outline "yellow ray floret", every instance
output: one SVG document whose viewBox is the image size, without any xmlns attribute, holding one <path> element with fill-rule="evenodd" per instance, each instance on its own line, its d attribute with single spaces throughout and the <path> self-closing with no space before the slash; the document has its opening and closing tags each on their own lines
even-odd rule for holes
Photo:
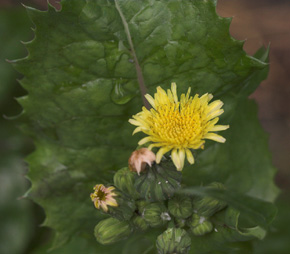
<svg viewBox="0 0 290 254">
<path fill-rule="evenodd" d="M 194 164 L 194 158 L 191 150 L 196 149 L 203 148 L 206 139 L 210 139 L 222 143 L 226 141 L 223 137 L 213 132 L 229 129 L 229 125 L 216 125 L 219 119 L 218 117 L 224 112 L 222 108 L 224 102 L 217 100 L 209 103 L 213 96 L 207 93 L 200 97 L 196 94 L 193 98 L 190 94 L 191 89 L 189 88 L 187 94 L 182 94 L 178 101 L 176 84 L 172 82 L 171 89 L 167 89 L 167 93 L 159 86 L 156 93 L 154 94 L 154 98 L 148 94 L 145 97 L 152 106 L 150 110 L 143 107 L 141 112 L 135 115 L 128 121 L 137 127 L 133 133 L 142 132 L 148 135 L 148 136 L 140 140 L 138 144 L 141 145 L 150 142 L 149 149 L 156 147 L 160 148 L 156 155 L 156 162 L 159 163 L 163 155 L 170 151 L 172 160 L 178 171 L 183 169 L 185 156 L 190 164 Z"/>
</svg>

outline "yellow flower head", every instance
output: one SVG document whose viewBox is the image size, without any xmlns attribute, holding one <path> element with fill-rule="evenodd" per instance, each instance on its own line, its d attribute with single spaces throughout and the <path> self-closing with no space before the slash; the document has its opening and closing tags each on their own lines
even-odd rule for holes
<svg viewBox="0 0 290 254">
<path fill-rule="evenodd" d="M 117 202 L 116 201 L 113 197 L 117 195 L 112 191 L 116 188 L 112 187 L 110 187 L 106 188 L 103 184 L 99 184 L 94 186 L 94 193 L 91 193 L 90 198 L 91 196 L 91 199 L 94 203 L 95 207 L 98 209 L 102 208 L 103 210 L 103 211 L 107 212 L 108 210 L 108 205 L 111 206 L 118 206 Z"/>
<path fill-rule="evenodd" d="M 178 171 L 182 170 L 184 165 L 185 155 L 190 164 L 194 164 L 194 158 L 190 149 L 196 149 L 203 148 L 206 139 L 210 139 L 218 142 L 225 143 L 225 138 L 212 132 L 225 130 L 229 128 L 229 125 L 216 125 L 219 119 L 218 116 L 225 112 L 221 108 L 224 102 L 217 100 L 209 103 L 213 96 L 207 93 L 200 97 L 196 94 L 193 98 L 190 94 L 191 89 L 189 88 L 187 94 L 182 94 L 179 102 L 177 95 L 176 84 L 172 82 L 171 89 L 167 89 L 167 94 L 159 85 L 153 99 L 149 94 L 144 95 L 153 108 L 149 110 L 143 107 L 141 112 L 135 115 L 128 121 L 137 127 L 132 134 L 142 131 L 149 136 L 140 140 L 138 144 L 142 145 L 146 143 L 151 142 L 148 148 L 158 147 L 160 148 L 156 155 L 156 161 L 158 164 L 164 154 L 171 150 L 171 158 Z"/>
</svg>

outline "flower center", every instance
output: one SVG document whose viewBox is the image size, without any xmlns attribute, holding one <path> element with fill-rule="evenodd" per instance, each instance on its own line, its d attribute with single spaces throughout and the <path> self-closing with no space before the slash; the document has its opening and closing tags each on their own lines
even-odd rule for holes
<svg viewBox="0 0 290 254">
<path fill-rule="evenodd" d="M 106 195 L 108 195 L 100 188 L 102 187 L 100 187 L 97 192 L 96 195 L 98 199 L 98 200 L 103 201 L 107 200 L 106 199 Z"/>
<path fill-rule="evenodd" d="M 187 146 L 194 140 L 200 140 L 203 129 L 203 124 L 204 116 L 202 108 L 195 108 L 191 103 L 181 106 L 179 104 L 175 104 L 171 104 L 159 105 L 153 115 L 151 123 L 151 129 L 163 142 L 173 144 L 179 147 Z"/>
</svg>

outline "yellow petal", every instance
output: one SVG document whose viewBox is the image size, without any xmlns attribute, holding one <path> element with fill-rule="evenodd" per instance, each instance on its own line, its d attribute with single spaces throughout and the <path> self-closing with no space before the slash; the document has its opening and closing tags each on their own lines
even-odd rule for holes
<svg viewBox="0 0 290 254">
<path fill-rule="evenodd" d="M 141 132 L 143 128 L 140 126 L 136 128 L 135 129 L 132 134 L 133 135 L 136 133 Z"/>
<path fill-rule="evenodd" d="M 136 119 L 129 119 L 129 123 L 131 123 L 131 124 L 136 126 L 140 126 L 142 124 L 140 122 L 135 120 Z"/>
<path fill-rule="evenodd" d="M 179 156 L 180 164 L 180 168 L 177 170 L 180 171 L 183 169 L 184 166 L 185 154 L 185 153 L 184 149 L 180 149 L 178 154 Z"/>
<path fill-rule="evenodd" d="M 177 92 L 176 83 L 172 82 L 174 83 L 171 83 L 171 89 L 175 103 L 179 102 L 178 101 Z"/>
<path fill-rule="evenodd" d="M 203 105 L 208 102 L 208 95 L 210 94 L 207 93 L 205 94 L 200 97 L 200 101 L 201 105 Z"/>
<path fill-rule="evenodd" d="M 206 134 L 204 138 L 207 139 L 213 140 L 217 142 L 223 143 L 227 140 L 225 138 L 217 134 L 213 133 L 209 133 L 207 134 Z"/>
<path fill-rule="evenodd" d="M 99 209 L 99 205 L 100 205 L 98 200 L 97 199 L 94 203 L 95 207 L 98 209 Z"/>
<path fill-rule="evenodd" d="M 154 98 L 150 95 L 148 94 L 146 94 L 145 97 L 149 103 L 150 103 L 152 107 L 156 109 L 155 102 Z"/>
<path fill-rule="evenodd" d="M 172 158 L 171 156 L 173 162 L 177 169 L 178 170 L 180 170 L 181 166 L 180 159 L 178 155 L 177 149 L 173 149 L 171 154 Z"/>
<path fill-rule="evenodd" d="M 218 110 L 223 106 L 223 102 L 219 100 L 215 100 L 217 101 L 214 101 L 208 105 L 209 114 L 210 113 L 214 111 Z"/>
<path fill-rule="evenodd" d="M 103 210 L 106 212 L 108 211 L 108 209 L 107 205 L 103 202 L 100 203 L 100 204 Z"/>
<path fill-rule="evenodd" d="M 191 87 L 189 87 L 186 95 L 186 102 L 188 100 L 191 92 Z"/>
<path fill-rule="evenodd" d="M 212 94 L 208 94 L 208 103 L 213 97 L 213 95 Z"/>
<path fill-rule="evenodd" d="M 229 128 L 229 125 L 217 125 L 213 126 L 210 130 L 211 131 L 221 131 L 225 130 Z"/>
<path fill-rule="evenodd" d="M 113 198 L 111 198 L 107 200 L 106 203 L 108 205 L 112 206 L 117 207 L 118 205 L 115 199 Z"/>
<path fill-rule="evenodd" d="M 214 118 L 222 114 L 224 111 L 223 109 L 219 109 L 221 110 L 217 110 L 212 112 L 207 115 L 207 117 L 209 120 Z"/>
<path fill-rule="evenodd" d="M 151 150 L 155 147 L 157 146 L 154 144 L 150 144 L 148 147 L 149 150 Z"/>
<path fill-rule="evenodd" d="M 185 150 L 186 152 L 187 159 L 190 164 L 194 164 L 194 158 L 191 151 L 188 149 Z"/>
<path fill-rule="evenodd" d="M 167 94 L 168 98 L 171 103 L 174 103 L 174 97 L 171 90 L 169 89 L 167 89 Z"/>
<path fill-rule="evenodd" d="M 112 186 L 110 187 L 109 187 L 106 189 L 110 192 L 114 190 L 116 188 Z"/>
<path fill-rule="evenodd" d="M 198 149 L 202 147 L 204 145 L 205 141 L 203 140 L 200 141 L 195 143 L 190 146 L 190 148 L 194 149 Z"/>
<path fill-rule="evenodd" d="M 138 145 L 142 145 L 151 141 L 151 137 L 146 137 L 142 139 L 138 142 Z"/>
<path fill-rule="evenodd" d="M 167 147 L 163 147 L 161 148 L 160 148 L 156 155 L 156 163 L 159 164 L 162 158 L 162 156 L 170 150 L 171 150 L 171 149 Z"/>
</svg>

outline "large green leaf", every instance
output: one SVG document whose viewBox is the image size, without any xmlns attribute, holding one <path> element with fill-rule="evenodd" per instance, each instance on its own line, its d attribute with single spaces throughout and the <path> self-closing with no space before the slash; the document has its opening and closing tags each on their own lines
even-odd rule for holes
<svg viewBox="0 0 290 254">
<path fill-rule="evenodd" d="M 146 86 L 149 93 L 153 93 L 158 85 L 168 88 L 173 81 L 177 83 L 179 92 L 185 92 L 190 85 L 194 93 L 202 94 L 208 92 L 225 101 L 225 113 L 220 122 L 225 124 L 229 123 L 231 127 L 225 134 L 228 140 L 225 145 L 208 142 L 204 151 L 198 152 L 196 165 L 184 168 L 184 182 L 188 185 L 198 185 L 216 181 L 224 182 L 228 187 L 272 202 L 278 193 L 273 181 L 274 170 L 271 164 L 265 135 L 262 131 L 257 119 L 255 105 L 246 98 L 267 74 L 267 52 L 261 50 L 256 58 L 247 56 L 242 49 L 243 43 L 232 38 L 229 33 L 230 19 L 219 17 L 215 11 L 216 1 L 140 0 L 136 1 L 124 0 L 115 1 L 99 0 L 63 0 L 61 12 L 56 11 L 51 7 L 46 13 L 28 7 L 28 12 L 36 27 L 34 40 L 26 44 L 29 54 L 26 58 L 15 62 L 15 67 L 26 76 L 20 83 L 28 91 L 28 95 L 19 99 L 29 122 L 25 129 L 35 140 L 36 150 L 28 159 L 30 166 L 29 178 L 33 184 L 28 196 L 44 207 L 47 218 L 44 224 L 56 230 L 56 247 L 61 245 L 74 235 L 82 233 L 92 235 L 94 225 L 101 219 L 88 198 L 94 184 L 111 182 L 114 171 L 127 165 L 127 160 L 141 135 L 131 136 L 133 128 L 127 121 L 134 114 L 141 110 L 142 102 L 140 91 Z"/>
<path fill-rule="evenodd" d="M 31 202 L 20 198 L 29 187 L 29 183 L 23 176 L 26 171 L 26 166 L 23 162 L 23 157 L 29 149 L 29 143 L 26 137 L 20 133 L 13 121 L 8 121 L 2 116 L 12 116 L 21 109 L 12 96 L 18 96 L 23 93 L 23 89 L 17 84 L 16 79 L 20 76 L 5 59 L 20 57 L 26 54 L 25 50 L 18 40 L 29 38 L 30 32 L 29 26 L 31 25 L 29 20 L 24 10 L 15 8 L 12 10 L 1 8 L 0 13 L 0 83 L 0 226 L 0 254 L 23 254 L 28 247 L 33 235 L 34 223 L 32 214 L 33 208 Z"/>
<path fill-rule="evenodd" d="M 239 218 L 240 213 L 247 218 L 248 223 L 254 226 L 260 226 L 266 230 L 275 217 L 277 212 L 276 207 L 272 203 L 246 195 L 237 192 L 225 190 L 213 189 L 205 187 L 194 187 L 192 188 L 188 188 L 178 191 L 181 193 L 192 195 L 203 196 L 210 196 L 216 199 L 226 202 L 231 208 L 228 212 L 226 217 L 228 217 L 227 221 L 230 222 L 227 224 L 236 228 L 239 227 L 237 223 Z"/>
</svg>

